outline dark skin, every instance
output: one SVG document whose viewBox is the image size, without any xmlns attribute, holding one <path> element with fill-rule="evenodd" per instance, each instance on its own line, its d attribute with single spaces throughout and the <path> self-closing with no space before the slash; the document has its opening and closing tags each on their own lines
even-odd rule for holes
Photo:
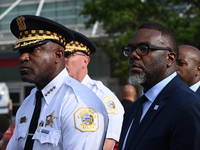
<svg viewBox="0 0 200 150">
<path fill-rule="evenodd" d="M 33 83 L 37 86 L 37 88 L 41 90 L 42 89 L 54 78 L 65 68 L 64 53 L 64 47 L 63 47 L 56 43 L 50 41 L 42 45 L 19 50 L 20 57 L 19 58 L 19 69 L 21 76 L 22 81 L 26 82 Z"/>
<path fill-rule="evenodd" d="M 134 74 L 145 72 L 147 78 L 145 82 L 141 84 L 143 87 L 145 91 L 147 91 L 159 82 L 173 73 L 176 69 L 176 56 L 175 52 L 171 52 L 162 50 L 151 51 L 151 49 L 148 54 L 144 56 L 140 56 L 134 51 L 129 59 L 130 69 L 130 71 Z M 162 35 L 160 31 L 149 29 L 138 29 L 134 34 L 129 44 L 129 45 L 134 46 L 136 46 L 143 43 L 152 45 L 157 46 L 169 48 L 172 50 L 172 45 L 170 41 L 170 37 Z"/>
<path fill-rule="evenodd" d="M 200 80 L 200 53 L 199 49 L 196 48 L 192 46 L 188 45 L 181 45 L 183 46 L 179 46 L 179 56 L 178 60 L 177 73 L 179 73 L 181 77 L 181 78 L 184 82 L 188 84 L 188 86 L 191 86 L 196 83 Z"/>
</svg>

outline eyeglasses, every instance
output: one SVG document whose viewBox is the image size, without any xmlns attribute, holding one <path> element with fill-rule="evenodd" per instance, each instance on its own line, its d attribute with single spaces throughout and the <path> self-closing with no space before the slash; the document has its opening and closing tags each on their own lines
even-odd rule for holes
<svg viewBox="0 0 200 150">
<path fill-rule="evenodd" d="M 88 56 L 85 54 L 81 54 L 76 52 L 78 51 L 65 51 L 64 53 L 64 57 L 75 56 L 77 55 L 82 56 Z"/>
<path fill-rule="evenodd" d="M 130 57 L 134 50 L 136 51 L 137 55 L 142 56 L 144 56 L 148 54 L 149 52 L 149 50 L 164 50 L 171 51 L 171 49 L 167 48 L 161 47 L 150 45 L 140 44 L 142 45 L 135 46 L 137 47 L 130 46 L 126 46 L 122 48 L 122 52 L 124 56 L 129 57 Z"/>
</svg>

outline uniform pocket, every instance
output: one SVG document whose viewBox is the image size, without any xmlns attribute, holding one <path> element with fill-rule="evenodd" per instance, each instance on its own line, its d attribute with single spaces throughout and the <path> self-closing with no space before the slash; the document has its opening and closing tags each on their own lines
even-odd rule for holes
<svg viewBox="0 0 200 150">
<path fill-rule="evenodd" d="M 15 140 L 19 140 L 21 138 L 25 138 L 26 136 L 26 135 L 28 128 L 26 126 L 22 125 L 18 125 L 17 129 L 16 127 L 17 130 L 15 138 Z"/>
<path fill-rule="evenodd" d="M 45 129 L 43 127 L 39 133 L 36 131 L 33 137 L 33 139 L 35 139 L 39 141 L 40 141 L 41 144 L 46 144 L 48 143 L 53 145 L 54 147 L 58 145 L 60 139 L 61 133 L 59 130 L 51 129 L 47 128 L 49 129 Z"/>
</svg>

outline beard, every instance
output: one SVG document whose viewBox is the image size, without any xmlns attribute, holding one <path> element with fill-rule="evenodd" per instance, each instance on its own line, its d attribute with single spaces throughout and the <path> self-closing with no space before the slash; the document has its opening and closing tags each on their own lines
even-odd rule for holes
<svg viewBox="0 0 200 150">
<path fill-rule="evenodd" d="M 135 73 L 137 74 L 134 74 L 130 73 L 130 75 L 128 79 L 128 83 L 134 85 L 141 84 L 145 82 L 147 78 L 145 73 L 143 72 L 139 74 Z"/>
</svg>

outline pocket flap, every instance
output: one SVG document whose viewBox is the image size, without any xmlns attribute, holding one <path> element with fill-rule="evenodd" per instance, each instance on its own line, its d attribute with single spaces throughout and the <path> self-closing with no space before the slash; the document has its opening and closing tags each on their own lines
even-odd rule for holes
<svg viewBox="0 0 200 150">
<path fill-rule="evenodd" d="M 47 128 L 49 129 L 44 129 L 43 127 L 39 133 L 36 131 L 33 137 L 33 139 L 35 139 L 39 141 L 40 141 L 41 144 L 48 143 L 52 144 L 53 146 L 57 146 L 61 135 L 61 132 L 59 130 L 51 129 Z"/>
</svg>

